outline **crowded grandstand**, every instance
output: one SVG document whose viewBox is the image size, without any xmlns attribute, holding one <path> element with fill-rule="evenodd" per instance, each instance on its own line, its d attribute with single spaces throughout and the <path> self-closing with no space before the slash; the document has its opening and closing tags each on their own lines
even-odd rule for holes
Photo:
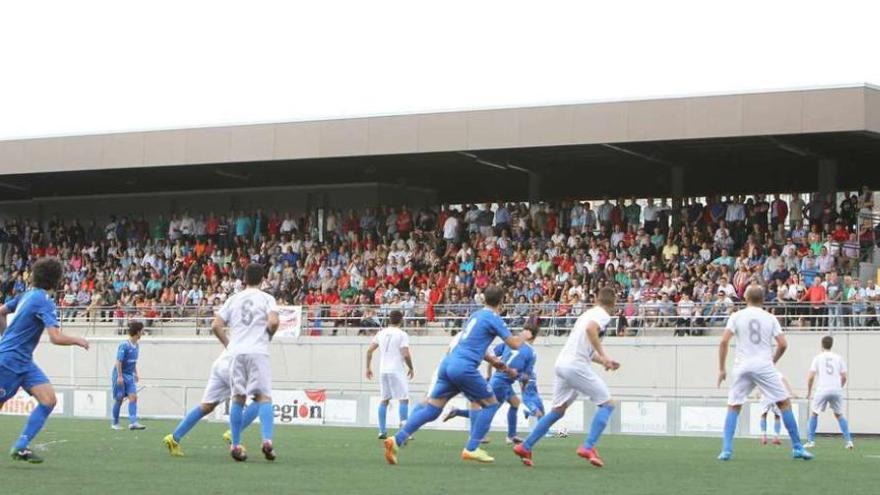
<svg viewBox="0 0 880 495">
<path fill-rule="evenodd" d="M 767 300 L 790 327 L 824 328 L 845 324 L 858 327 L 877 325 L 880 290 L 872 279 L 863 284 L 858 277 L 859 262 L 868 258 L 877 239 L 872 192 L 865 186 L 860 191 L 831 194 L 724 195 L 685 199 L 675 209 L 667 199 L 570 200 L 557 202 L 509 202 L 413 207 L 405 205 L 342 210 L 191 212 L 175 212 L 150 218 L 136 212 L 120 212 L 107 218 L 78 219 L 56 213 L 42 223 L 28 218 L 6 217 L 0 225 L 0 291 L 7 302 L 26 290 L 30 265 L 41 256 L 59 256 L 65 267 L 64 286 L 55 294 L 62 320 L 98 323 L 140 320 L 152 329 L 176 318 L 210 319 L 215 309 L 242 286 L 243 268 L 252 261 L 269 267 L 263 288 L 284 304 L 303 306 L 310 333 L 336 334 L 343 327 L 364 331 L 382 326 L 391 309 L 401 309 L 412 330 L 453 329 L 481 303 L 482 291 L 492 283 L 506 288 L 505 319 L 514 328 L 533 320 L 554 331 L 565 331 L 592 301 L 598 289 L 613 286 L 619 299 L 617 334 L 629 335 L 657 328 L 677 328 L 676 333 L 701 334 L 704 329 L 722 325 L 751 283 L 765 286 Z"/>
</svg>

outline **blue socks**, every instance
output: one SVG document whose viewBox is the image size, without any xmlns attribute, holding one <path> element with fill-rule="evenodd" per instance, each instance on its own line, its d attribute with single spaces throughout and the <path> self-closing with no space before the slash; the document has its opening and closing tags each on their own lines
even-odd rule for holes
<svg viewBox="0 0 880 495">
<path fill-rule="evenodd" d="M 179 424 L 172 434 L 173 439 L 178 442 L 206 415 L 199 405 L 190 411 Z M 259 412 L 259 403 L 255 402 L 251 402 L 244 410 L 242 414 L 242 431 L 248 427 L 257 417 Z"/>
<path fill-rule="evenodd" d="M 241 443 L 241 429 L 244 405 L 234 401 L 230 402 L 230 412 L 229 417 L 232 440 L 232 446 L 239 446 Z"/>
<path fill-rule="evenodd" d="M 552 410 L 546 414 L 539 420 L 530 434 L 523 444 L 526 450 L 531 450 L 534 444 L 539 440 L 544 437 L 554 423 L 555 423 L 564 416 L 555 410 Z"/>
<path fill-rule="evenodd" d="M 765 417 L 761 417 L 760 422 L 760 429 L 762 433 L 762 434 L 766 434 L 767 430 L 767 418 Z M 778 420 L 777 423 L 778 425 Z"/>
<path fill-rule="evenodd" d="M 781 432 L 781 428 L 782 424 L 781 417 L 775 417 L 774 430 L 775 436 L 779 436 Z"/>
<path fill-rule="evenodd" d="M 455 416 L 458 417 L 471 417 L 470 415 L 471 411 L 470 409 L 455 409 Z"/>
<path fill-rule="evenodd" d="M 261 402 L 258 405 L 258 411 L 261 424 L 261 432 L 263 441 L 271 441 L 273 436 L 274 416 L 274 409 L 271 401 Z M 242 422 L 241 429 L 243 430 L 246 425 Z M 242 420 L 245 418 L 242 415 Z"/>
<path fill-rule="evenodd" d="M 851 435 L 849 430 L 848 421 L 843 416 L 839 416 L 838 421 L 839 425 L 845 441 L 849 442 L 852 440 Z"/>
<path fill-rule="evenodd" d="M 418 402 L 413 408 L 411 412 L 414 414 L 421 409 L 427 405 L 423 402 Z"/>
<path fill-rule="evenodd" d="M 409 401 L 399 401 L 399 420 L 401 423 L 406 422 L 408 418 L 409 406 Z"/>
<path fill-rule="evenodd" d="M 518 408 L 510 407 L 507 413 L 507 427 L 508 425 L 507 434 L 507 438 L 514 438 L 517 434 L 517 426 L 518 412 Z"/>
<path fill-rule="evenodd" d="M 818 416 L 814 414 L 811 414 L 809 419 L 807 437 L 808 441 L 814 442 L 818 424 Z"/>
<path fill-rule="evenodd" d="M 400 446 L 404 444 L 408 438 L 422 426 L 427 423 L 435 420 L 440 416 L 442 409 L 428 403 L 422 407 L 415 410 L 410 418 L 402 429 L 394 437 L 397 445 Z"/>
<path fill-rule="evenodd" d="M 472 411 L 472 415 L 476 413 L 476 420 L 472 416 L 471 420 L 474 424 L 473 431 L 471 436 L 466 446 L 467 451 L 475 451 L 479 446 L 481 441 L 488 433 L 490 429 L 492 420 L 494 416 L 501 404 L 497 402 L 491 405 L 485 406 L 480 411 Z"/>
<path fill-rule="evenodd" d="M 593 418 L 590 431 L 583 445 L 585 449 L 590 449 L 595 446 L 604 430 L 614 410 L 614 404 L 602 404 L 597 410 Z"/>
<path fill-rule="evenodd" d="M 260 403 L 253 401 L 244 409 L 242 416 L 242 426 L 241 428 L 243 432 L 258 416 L 260 409 Z"/>
<path fill-rule="evenodd" d="M 129 421 L 130 424 L 133 424 L 137 422 L 137 401 L 129 401 L 128 405 Z"/>
<path fill-rule="evenodd" d="M 387 409 L 388 404 L 384 402 L 380 402 L 378 409 L 378 425 L 380 433 L 385 434 L 387 431 L 386 425 Z"/>
<path fill-rule="evenodd" d="M 783 421 L 791 439 L 793 450 L 799 450 L 803 449 L 797 424 L 795 417 L 790 408 L 782 412 Z"/>
<path fill-rule="evenodd" d="M 121 410 L 122 403 L 121 399 L 114 402 L 112 410 L 112 423 L 115 425 L 119 423 L 119 418 Z"/>
<path fill-rule="evenodd" d="M 180 442 L 183 437 L 197 424 L 204 415 L 201 406 L 197 406 L 190 411 L 178 425 L 172 435 L 175 442 Z"/>
<path fill-rule="evenodd" d="M 39 403 L 36 408 L 31 413 L 21 435 L 13 447 L 17 450 L 21 450 L 27 448 L 31 440 L 37 435 L 44 425 L 48 417 L 54 408 Z"/>
<path fill-rule="evenodd" d="M 739 412 L 733 409 L 728 409 L 724 427 L 722 452 L 732 452 L 733 440 L 738 422 Z"/>
</svg>

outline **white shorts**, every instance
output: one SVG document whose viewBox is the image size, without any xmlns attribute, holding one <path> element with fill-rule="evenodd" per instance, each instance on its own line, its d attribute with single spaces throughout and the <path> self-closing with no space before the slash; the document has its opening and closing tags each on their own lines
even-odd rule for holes
<svg viewBox="0 0 880 495">
<path fill-rule="evenodd" d="M 756 386 L 760 389 L 762 396 L 762 402 L 778 403 L 790 397 L 784 386 L 781 375 L 771 362 L 760 362 L 758 363 L 747 363 L 733 369 L 731 384 L 728 399 L 728 405 L 734 406 L 744 404 L 748 396 Z"/>
<path fill-rule="evenodd" d="M 813 413 L 818 414 L 825 411 L 826 407 L 830 406 L 832 411 L 836 414 L 843 414 L 843 404 L 841 391 L 822 391 L 816 393 L 811 404 L 811 409 Z"/>
<path fill-rule="evenodd" d="M 232 395 L 240 395 L 251 396 L 258 395 L 271 396 L 271 371 L 270 358 L 268 355 L 256 354 L 243 354 L 234 356 L 231 363 L 230 386 Z"/>
<path fill-rule="evenodd" d="M 601 404 L 609 401 L 611 397 L 607 385 L 593 370 L 590 365 L 571 367 L 557 367 L 555 370 L 554 391 L 552 407 L 568 406 L 576 400 L 579 395 L 587 397 L 595 404 Z"/>
<path fill-rule="evenodd" d="M 380 373 L 380 395 L 382 400 L 405 400 L 409 398 L 408 382 L 406 376 L 402 373 Z"/>
<path fill-rule="evenodd" d="M 781 416 L 781 411 L 776 403 L 768 400 L 763 396 L 760 403 L 761 409 L 762 414 L 771 414 L 771 413 L 775 416 Z"/>
<path fill-rule="evenodd" d="M 201 403 L 210 404 L 219 403 L 230 398 L 231 394 L 230 381 L 230 368 L 231 360 L 217 360 L 212 367 L 211 371 L 202 399 Z"/>
</svg>

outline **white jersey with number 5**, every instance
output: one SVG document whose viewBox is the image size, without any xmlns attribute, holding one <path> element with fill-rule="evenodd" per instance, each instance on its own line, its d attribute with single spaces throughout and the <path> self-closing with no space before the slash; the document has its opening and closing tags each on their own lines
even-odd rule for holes
<svg viewBox="0 0 880 495">
<path fill-rule="evenodd" d="M 817 396 L 829 393 L 840 393 L 842 389 L 842 375 L 847 371 L 845 363 L 839 355 L 829 351 L 824 351 L 813 359 L 810 369 L 815 373 L 817 378 L 816 391 Z"/>
<path fill-rule="evenodd" d="M 735 366 L 743 366 L 747 364 L 761 364 L 772 363 L 775 338 L 782 333 L 781 326 L 775 316 L 760 308 L 754 307 L 748 307 L 734 313 L 729 317 L 726 328 L 733 332 L 736 337 L 736 345 Z"/>
<path fill-rule="evenodd" d="M 248 288 L 239 292 L 228 299 L 218 312 L 218 316 L 223 319 L 229 329 L 229 344 L 227 349 L 231 355 L 257 354 L 268 355 L 269 335 L 267 329 L 269 312 L 278 312 L 278 307 L 274 297 L 256 288 Z"/>
</svg>

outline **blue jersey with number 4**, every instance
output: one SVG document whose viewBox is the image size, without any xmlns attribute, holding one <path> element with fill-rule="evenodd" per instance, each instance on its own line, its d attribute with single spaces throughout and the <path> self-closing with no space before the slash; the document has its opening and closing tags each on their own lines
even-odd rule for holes
<svg viewBox="0 0 880 495">
<path fill-rule="evenodd" d="M 449 356 L 451 360 L 463 361 L 478 366 L 483 359 L 488 348 L 496 337 L 505 340 L 512 335 L 503 321 L 495 312 L 488 309 L 480 309 L 471 315 L 465 326 L 458 344 L 451 352 Z"/>
<path fill-rule="evenodd" d="M 47 292 L 41 289 L 31 289 L 20 296 L 5 304 L 8 311 L 15 313 L 15 317 L 3 334 L 0 340 L 0 365 L 14 372 L 23 372 L 27 370 L 33 361 L 33 353 L 45 328 L 50 327 L 59 327 L 55 312 L 56 308 L 53 301 Z"/>
</svg>

